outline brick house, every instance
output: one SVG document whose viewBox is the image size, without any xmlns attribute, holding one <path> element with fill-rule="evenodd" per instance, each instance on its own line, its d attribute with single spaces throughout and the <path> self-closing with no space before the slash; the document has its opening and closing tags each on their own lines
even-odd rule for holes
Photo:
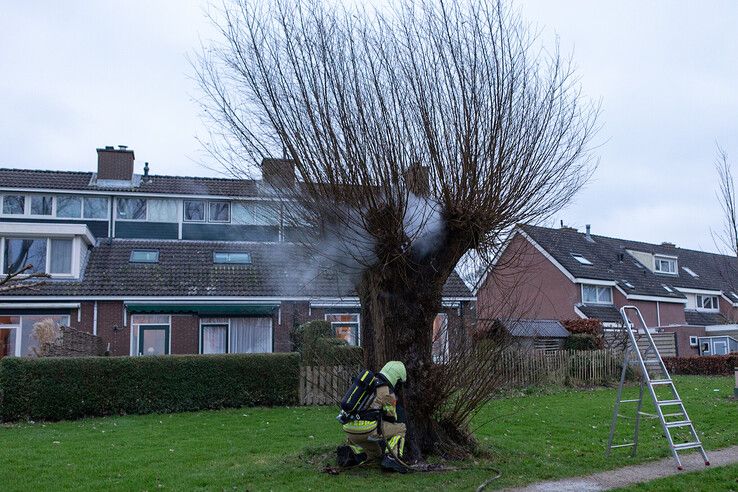
<svg viewBox="0 0 738 492">
<path fill-rule="evenodd" d="M 270 192 L 269 179 L 283 179 L 289 161 L 272 160 L 264 165 L 264 181 L 149 175 L 147 162 L 142 175 L 134 173 L 134 152 L 124 147 L 98 149 L 98 172 L 0 169 L 0 263 L 3 274 L 14 271 L 28 263 L 53 277 L 38 289 L 11 291 L 0 295 L 0 357 L 27 355 L 35 343 L 30 333 L 35 322 L 46 318 L 102 337 L 112 355 L 291 351 L 289 333 L 292 327 L 314 318 L 332 322 L 338 336 L 353 344 L 360 343 L 360 302 L 348 279 L 320 262 L 293 240 L 295 231 L 283 223 L 279 203 Z M 437 358 L 448 352 L 448 332 L 464 332 L 474 309 L 474 297 L 455 272 L 445 286 L 442 310 L 433 325 L 443 336 L 435 346 Z"/>
<path fill-rule="evenodd" d="M 512 232 L 493 264 L 481 278 L 475 290 L 478 300 L 477 313 L 480 320 L 500 317 L 561 320 L 579 318 L 597 318 L 607 327 L 620 326 L 621 319 L 618 309 L 624 305 L 635 305 L 640 309 L 648 326 L 675 333 L 678 356 L 729 353 L 738 338 L 738 261 L 735 257 L 679 248 L 669 243 L 653 244 L 594 235 L 588 229 L 583 233 L 567 226 L 558 229 L 521 225 Z"/>
</svg>

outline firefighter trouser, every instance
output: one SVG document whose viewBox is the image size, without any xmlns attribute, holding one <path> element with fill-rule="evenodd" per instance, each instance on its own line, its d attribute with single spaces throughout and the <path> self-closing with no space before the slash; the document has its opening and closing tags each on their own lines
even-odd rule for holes
<svg viewBox="0 0 738 492">
<path fill-rule="evenodd" d="M 386 451 L 401 459 L 403 450 L 406 430 L 405 424 L 400 423 L 382 422 L 382 435 L 378 431 L 378 423 L 375 421 L 357 421 L 345 424 L 343 428 L 346 434 L 349 444 L 360 447 L 366 453 L 369 460 L 374 460 L 378 459 L 382 456 L 383 452 L 380 441 L 385 440 Z"/>
</svg>

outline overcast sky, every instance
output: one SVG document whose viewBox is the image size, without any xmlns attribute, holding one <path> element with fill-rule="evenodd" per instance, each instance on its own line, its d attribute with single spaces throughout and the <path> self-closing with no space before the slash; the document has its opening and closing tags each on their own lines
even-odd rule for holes
<svg viewBox="0 0 738 492">
<path fill-rule="evenodd" d="M 558 35 L 564 53 L 573 53 L 584 90 L 592 99 L 601 101 L 602 110 L 598 149 L 599 167 L 587 187 L 556 219 L 580 228 L 590 222 L 594 233 L 652 242 L 671 241 L 682 247 L 715 250 L 711 231 L 720 230 L 721 214 L 715 195 L 716 182 L 713 164 L 717 140 L 738 163 L 738 4 L 732 0 L 703 2 L 581 1 L 528 0 L 515 2 L 525 18 L 542 29 L 542 42 L 551 46 Z M 204 157 L 196 136 L 206 136 L 194 99 L 199 95 L 187 57 L 215 34 L 204 14 L 204 2 L 176 0 L 136 1 L 47 1 L 19 2 L 2 0 L 0 18 L 0 167 L 82 170 L 93 171 L 96 165 L 95 147 L 124 144 L 135 150 L 138 173 L 146 160 L 155 174 L 215 175 L 202 165 Z"/>
</svg>

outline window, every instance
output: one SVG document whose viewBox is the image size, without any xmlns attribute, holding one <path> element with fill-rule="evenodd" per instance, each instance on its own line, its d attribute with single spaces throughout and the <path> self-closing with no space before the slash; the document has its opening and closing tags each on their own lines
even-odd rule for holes
<svg viewBox="0 0 738 492">
<path fill-rule="evenodd" d="M 331 323 L 331 325 L 335 332 L 337 338 L 344 340 L 350 345 L 360 345 L 359 333 L 360 335 L 359 314 L 350 314 L 325 314 L 325 320 Z"/>
<path fill-rule="evenodd" d="M 32 268 L 23 273 L 46 273 L 46 265 L 47 239 L 12 239 L 10 238 L 5 240 L 4 255 L 5 259 L 3 273 L 8 274 L 18 272 L 28 265 L 32 265 Z"/>
<path fill-rule="evenodd" d="M 230 222 L 230 202 L 209 202 L 209 222 Z"/>
<path fill-rule="evenodd" d="M 698 337 L 696 336 L 690 336 L 689 339 L 689 344 L 691 347 L 695 347 L 698 346 Z"/>
<path fill-rule="evenodd" d="M 222 354 L 227 353 L 228 345 L 228 329 L 229 327 L 228 320 L 224 320 L 224 322 L 210 322 L 202 324 L 201 331 L 201 354 Z"/>
<path fill-rule="evenodd" d="M 23 215 L 25 212 L 25 196 L 21 195 L 4 195 L 2 203 L 2 210 L 3 214 L 10 215 Z"/>
<path fill-rule="evenodd" d="M 49 274 L 64 274 L 68 275 L 72 274 L 73 239 L 51 239 L 50 244 L 51 248 L 50 253 L 50 263 Z"/>
<path fill-rule="evenodd" d="M 612 288 L 608 286 L 582 285 L 582 299 L 585 304 L 612 304 Z"/>
<path fill-rule="evenodd" d="M 719 310 L 718 298 L 717 296 L 703 295 L 696 295 L 696 304 L 698 309 L 711 310 Z"/>
<path fill-rule="evenodd" d="M 82 198 L 79 196 L 57 196 L 57 217 L 68 218 L 80 218 L 82 209 Z"/>
<path fill-rule="evenodd" d="M 264 226 L 279 225 L 279 210 L 274 206 L 268 204 L 253 202 L 245 203 L 234 203 L 232 209 L 232 220 L 235 224 Z"/>
<path fill-rule="evenodd" d="M 622 280 L 623 285 L 630 289 L 634 289 L 634 285 L 630 282 L 626 280 Z"/>
<path fill-rule="evenodd" d="M 231 353 L 265 353 L 272 352 L 272 318 L 230 318 L 230 335 L 229 348 Z"/>
<path fill-rule="evenodd" d="M 6 274 L 18 272 L 29 264 L 34 267 L 23 273 L 48 273 L 54 275 L 73 275 L 74 240 L 70 238 L 59 239 L 37 238 L 30 239 L 22 238 L 6 238 L 4 244 L 4 261 L 2 273 Z"/>
<path fill-rule="evenodd" d="M 184 221 L 191 222 L 201 222 L 205 220 L 205 201 L 189 201 L 185 200 L 184 203 Z"/>
<path fill-rule="evenodd" d="M 117 203 L 117 218 L 125 220 L 146 220 L 147 214 L 146 200 L 141 198 L 118 198 Z"/>
<path fill-rule="evenodd" d="M 251 264 L 251 257 L 249 253 L 233 252 L 213 252 L 213 262 L 217 264 Z"/>
<path fill-rule="evenodd" d="M 661 284 L 664 289 L 669 293 L 673 293 L 673 289 L 669 287 L 669 286 L 665 284 Z"/>
<path fill-rule="evenodd" d="M 83 217 L 89 219 L 108 219 L 108 199 L 103 197 L 84 197 L 83 201 L 84 207 L 84 212 Z"/>
<path fill-rule="evenodd" d="M 132 250 L 130 257 L 130 262 L 135 263 L 158 263 L 159 255 L 159 250 Z"/>
<path fill-rule="evenodd" d="M 169 315 L 133 315 L 131 318 L 131 355 L 164 355 L 169 354 L 170 331 L 171 319 Z"/>
<path fill-rule="evenodd" d="M 654 272 L 673 274 L 677 274 L 677 262 L 675 258 L 672 258 L 655 256 L 654 261 Z"/>
<path fill-rule="evenodd" d="M 694 271 L 687 267 L 684 267 L 683 265 L 682 269 L 693 277 L 695 278 L 699 278 L 699 275 L 694 272 Z"/>
<path fill-rule="evenodd" d="M 58 326 L 69 326 L 70 322 L 70 315 L 34 315 L 0 315 L 0 358 L 7 356 L 36 356 L 39 342 L 34 332 L 37 325 L 42 322 L 50 322 Z"/>
<path fill-rule="evenodd" d="M 592 265 L 593 263 L 583 256 L 583 255 L 575 253 L 571 253 L 571 256 L 581 264 L 584 265 Z"/>
<path fill-rule="evenodd" d="M 448 362 L 449 352 L 448 316 L 446 313 L 438 313 L 433 322 L 433 338 L 432 353 L 433 361 L 438 364 Z"/>
<path fill-rule="evenodd" d="M 31 209 L 30 211 L 31 215 L 46 216 L 52 215 L 53 196 L 33 195 L 31 197 Z"/>
<path fill-rule="evenodd" d="M 148 220 L 154 222 L 177 222 L 177 204 L 175 200 L 161 199 L 150 199 L 147 201 L 148 215 Z"/>
</svg>

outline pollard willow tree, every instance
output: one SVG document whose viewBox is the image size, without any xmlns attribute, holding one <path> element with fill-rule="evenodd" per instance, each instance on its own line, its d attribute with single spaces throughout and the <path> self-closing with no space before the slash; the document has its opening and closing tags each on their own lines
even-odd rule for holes
<svg viewBox="0 0 738 492">
<path fill-rule="evenodd" d="M 409 453 L 417 459 L 435 449 L 444 435 L 437 419 L 439 402 L 428 396 L 436 390 L 432 356 L 432 321 L 441 308 L 443 286 L 461 258 L 470 251 L 487 258 L 515 223 L 543 220 L 562 208 L 582 186 L 592 170 L 590 146 L 598 111 L 582 95 L 570 64 L 553 54 L 534 48 L 536 39 L 518 16 L 505 4 L 482 0 L 442 1 L 398 0 L 388 9 L 352 9 L 316 0 L 241 1 L 226 2 L 213 16 L 221 38 L 204 48 L 196 68 L 214 138 L 207 146 L 234 175 L 244 176 L 270 158 L 284 157 L 294 162 L 295 182 L 288 176 L 275 189 L 287 218 L 304 227 L 303 243 L 344 271 L 351 271 L 361 304 L 361 335 L 367 367 L 377 368 L 390 359 L 405 361 L 409 378 L 403 394 L 407 411 Z"/>
</svg>

